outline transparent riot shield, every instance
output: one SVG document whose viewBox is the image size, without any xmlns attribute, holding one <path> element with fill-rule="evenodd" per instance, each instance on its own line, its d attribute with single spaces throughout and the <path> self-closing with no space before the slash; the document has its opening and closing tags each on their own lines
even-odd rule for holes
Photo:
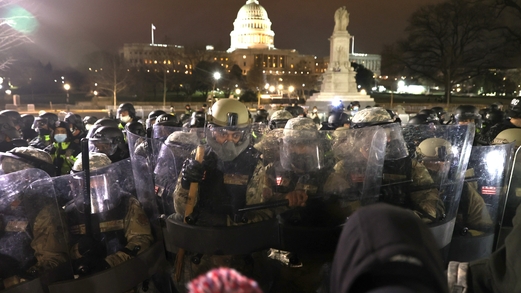
<svg viewBox="0 0 521 293">
<path fill-rule="evenodd" d="M 474 124 L 467 125 L 444 125 L 433 127 L 429 125 L 413 125 L 404 127 L 404 131 L 409 154 L 406 166 L 410 168 L 411 183 L 399 191 L 404 195 L 401 202 L 404 206 L 413 210 L 424 222 L 428 224 L 445 256 L 448 252 L 448 246 L 451 240 L 465 175 L 472 145 L 474 133 Z"/>
<path fill-rule="evenodd" d="M 513 226 L 513 218 L 515 214 L 517 208 L 521 202 L 521 159 L 520 150 L 521 148 L 517 148 L 515 151 L 511 167 L 511 171 L 507 178 L 508 182 L 507 189 L 507 196 L 504 202 L 500 203 L 500 228 L 498 238 L 496 244 L 496 248 L 498 248 L 504 244 L 505 239 L 512 230 Z"/>
<path fill-rule="evenodd" d="M 126 292 L 133 289 L 141 290 L 153 287 L 165 287 L 169 290 L 170 286 L 155 282 L 154 276 L 166 266 L 166 260 L 162 241 L 155 236 L 149 219 L 143 207 L 149 203 L 141 204 L 139 200 L 131 171 L 132 167 L 130 160 L 124 160 L 101 168 L 90 170 L 89 182 L 85 182 L 83 172 L 58 177 L 53 180 L 55 190 L 68 193 L 57 197 L 70 199 L 64 206 L 65 215 L 68 223 L 69 239 L 68 245 L 74 273 L 79 277 L 75 280 L 57 283 L 50 286 L 50 292 Z M 85 197 L 84 190 L 86 183 L 90 188 L 90 194 Z M 88 204 L 92 213 L 85 213 Z"/>
<path fill-rule="evenodd" d="M 495 237 L 499 229 L 500 204 L 506 200 L 506 183 L 507 176 L 510 172 L 510 165 L 514 147 L 513 143 L 503 145 L 481 146 L 473 146 L 471 154 L 465 180 L 462 190 L 456 222 L 450 248 L 449 260 L 469 262 L 488 256 L 493 250 Z"/>
<path fill-rule="evenodd" d="M 152 134 L 152 138 L 158 139 L 163 141 L 171 134 L 176 131 L 179 131 L 182 127 L 166 126 L 154 124 Z"/>
<path fill-rule="evenodd" d="M 73 278 L 72 268 L 70 262 L 63 219 L 50 178 L 44 171 L 37 169 L 29 169 L 1 176 L 0 177 L 0 287 L 3 292 L 47 292 L 49 284 L 55 282 Z"/>
<path fill-rule="evenodd" d="M 155 201 L 154 182 L 153 173 L 155 161 L 154 156 L 154 151 L 152 147 L 153 143 L 153 139 L 147 139 L 146 137 L 137 135 L 133 133 L 128 133 L 127 137 L 129 148 L 133 177 L 137 196 L 154 228 L 155 233 L 160 232 L 159 225 L 160 212 L 156 199 Z"/>
</svg>

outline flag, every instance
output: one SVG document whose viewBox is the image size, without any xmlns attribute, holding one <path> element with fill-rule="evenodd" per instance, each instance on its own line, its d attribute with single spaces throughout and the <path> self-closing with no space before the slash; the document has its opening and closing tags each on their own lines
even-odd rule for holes
<svg viewBox="0 0 521 293">
<path fill-rule="evenodd" d="M 151 27 L 152 25 L 152 30 L 156 30 L 156 28 L 152 23 Z"/>
</svg>

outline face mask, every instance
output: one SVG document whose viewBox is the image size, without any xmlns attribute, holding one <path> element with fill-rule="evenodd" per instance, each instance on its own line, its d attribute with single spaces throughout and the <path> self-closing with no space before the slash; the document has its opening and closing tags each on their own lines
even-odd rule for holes
<svg viewBox="0 0 521 293">
<path fill-rule="evenodd" d="M 57 134 L 53 136 L 55 137 L 54 138 L 56 142 L 60 143 L 64 142 L 67 138 L 67 135 L 65 134 Z"/>
<path fill-rule="evenodd" d="M 354 112 L 355 111 L 358 111 L 360 109 L 358 108 L 360 107 L 357 106 L 353 107 Z"/>
<path fill-rule="evenodd" d="M 120 121 L 124 123 L 128 123 L 130 120 L 131 119 L 130 116 L 121 116 L 120 119 Z"/>
</svg>

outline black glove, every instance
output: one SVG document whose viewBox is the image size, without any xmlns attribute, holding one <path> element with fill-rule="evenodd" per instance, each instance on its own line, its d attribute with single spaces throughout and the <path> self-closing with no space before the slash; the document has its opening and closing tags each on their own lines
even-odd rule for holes
<svg viewBox="0 0 521 293">
<path fill-rule="evenodd" d="M 102 242 L 95 239 L 89 236 L 83 236 L 79 239 L 78 244 L 78 250 L 79 254 L 83 257 L 94 258 L 104 258 L 106 255 L 106 246 Z"/>
<path fill-rule="evenodd" d="M 205 168 L 203 164 L 193 159 L 186 159 L 183 164 L 181 173 L 182 177 L 182 181 L 181 181 L 183 189 L 189 189 L 190 185 L 190 183 L 195 182 L 200 182 L 202 181 L 204 176 Z"/>
<path fill-rule="evenodd" d="M 81 258 L 73 261 L 74 269 L 74 273 L 78 275 L 86 275 L 102 271 L 107 269 L 111 266 L 106 262 L 104 258 L 95 258 L 83 257 Z"/>
</svg>

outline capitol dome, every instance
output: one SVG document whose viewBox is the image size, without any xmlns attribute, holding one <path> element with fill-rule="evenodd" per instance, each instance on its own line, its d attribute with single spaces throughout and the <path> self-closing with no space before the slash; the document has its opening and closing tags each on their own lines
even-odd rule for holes
<svg viewBox="0 0 521 293">
<path fill-rule="evenodd" d="M 268 17 L 267 11 L 261 6 L 257 0 L 248 0 L 245 5 L 241 7 L 234 22 L 234 30 L 230 33 L 231 39 L 231 45 L 228 51 L 231 52 L 237 49 L 249 49 L 253 48 L 258 49 L 274 49 L 274 33 L 271 29 L 271 22 Z"/>
</svg>

